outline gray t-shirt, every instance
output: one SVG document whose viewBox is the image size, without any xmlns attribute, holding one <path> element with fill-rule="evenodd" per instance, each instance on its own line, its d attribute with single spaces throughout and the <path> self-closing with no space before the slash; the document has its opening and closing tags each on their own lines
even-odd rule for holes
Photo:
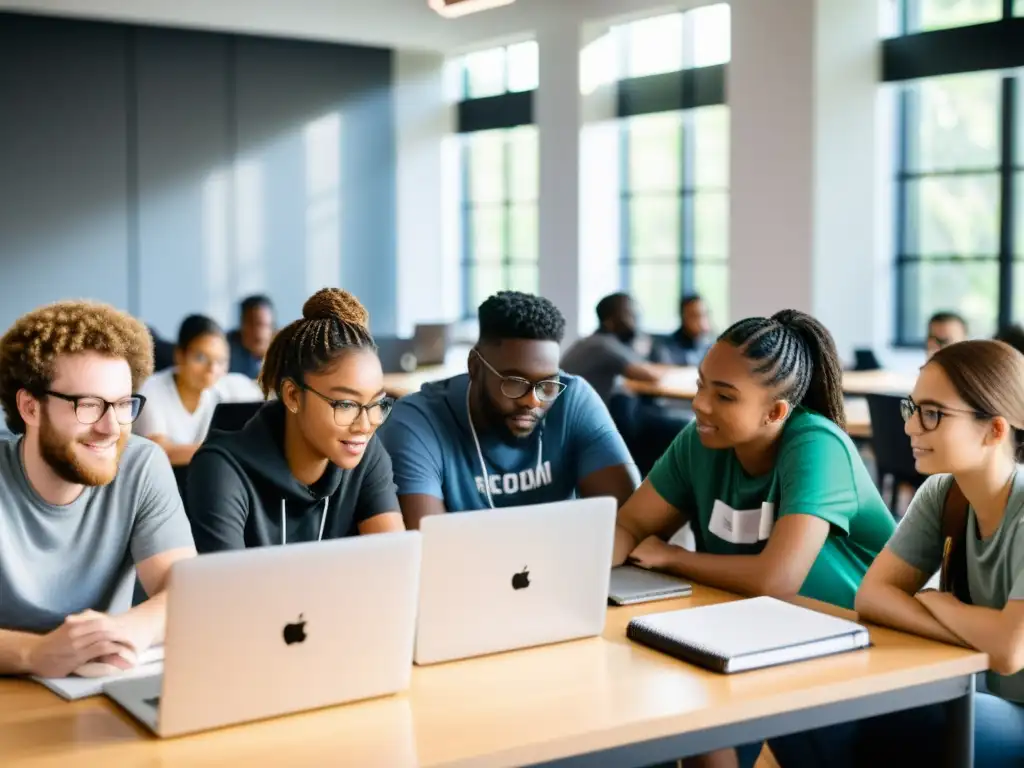
<svg viewBox="0 0 1024 768">
<path fill-rule="evenodd" d="M 1024 472 L 1017 472 L 1001 525 L 988 540 L 978 538 L 975 511 L 969 508 L 966 544 L 968 583 L 972 602 L 976 605 L 1002 610 L 1009 600 L 1024 599 Z M 928 478 L 915 496 L 906 514 L 887 546 L 893 553 L 912 566 L 930 575 L 935 573 L 941 565 L 944 542 L 941 531 L 942 513 L 946 494 L 952 482 L 952 475 L 939 475 Z M 1024 704 L 1024 671 L 1008 677 L 989 672 L 986 681 L 989 692 L 1008 700 Z"/>
<path fill-rule="evenodd" d="M 134 564 L 171 549 L 193 546 L 191 530 L 181 502 L 173 472 L 165 453 L 155 443 L 133 435 L 122 453 L 117 477 L 107 486 L 86 488 L 72 504 L 57 507 L 43 501 L 28 482 L 20 457 L 20 439 L 0 439 L 0 629 L 46 632 L 58 627 L 68 615 L 88 609 L 117 614 L 131 608 L 135 576 Z"/>
<path fill-rule="evenodd" d="M 645 357 L 610 333 L 596 333 L 574 343 L 562 357 L 561 368 L 567 373 L 579 376 L 587 381 L 606 403 L 615 391 L 616 381 L 630 364 L 640 364 L 646 362 Z"/>
</svg>

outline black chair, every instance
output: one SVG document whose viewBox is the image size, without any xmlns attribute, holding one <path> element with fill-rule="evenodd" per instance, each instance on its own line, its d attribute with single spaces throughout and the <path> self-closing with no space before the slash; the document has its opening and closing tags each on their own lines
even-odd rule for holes
<svg viewBox="0 0 1024 768">
<path fill-rule="evenodd" d="M 875 394 L 867 396 L 871 427 L 871 447 L 875 458 L 879 485 L 881 488 L 886 477 L 890 477 L 892 481 L 891 496 L 886 502 L 895 516 L 897 510 L 898 489 L 901 484 L 911 485 L 916 491 L 926 479 L 916 469 L 909 438 L 904 431 L 904 422 L 900 408 L 901 396 Z"/>
<path fill-rule="evenodd" d="M 855 358 L 853 371 L 871 371 L 880 370 L 881 366 L 873 350 L 869 349 L 858 349 L 854 351 Z"/>
<path fill-rule="evenodd" d="M 243 402 L 234 402 L 218 403 L 211 418 L 210 431 L 240 431 L 253 416 L 265 405 L 265 401 L 245 401 Z"/>
</svg>

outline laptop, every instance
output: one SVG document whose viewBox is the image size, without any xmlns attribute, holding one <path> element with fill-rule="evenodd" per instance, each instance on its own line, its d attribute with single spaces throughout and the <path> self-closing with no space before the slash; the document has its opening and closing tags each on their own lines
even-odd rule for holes
<svg viewBox="0 0 1024 768">
<path fill-rule="evenodd" d="M 378 349 L 378 354 L 384 373 L 406 373 L 414 371 L 417 367 L 418 361 L 415 352 L 415 340 L 393 337 L 376 337 L 375 342 Z"/>
<path fill-rule="evenodd" d="M 262 401 L 232 402 L 219 403 L 215 408 L 211 418 L 210 431 L 240 431 L 266 402 Z"/>
<path fill-rule="evenodd" d="M 423 665 L 598 635 L 603 632 L 606 618 L 617 503 L 610 496 L 544 504 L 429 516 L 420 521 L 423 547 L 420 595 L 414 661 Z"/>
<path fill-rule="evenodd" d="M 449 340 L 449 324 L 416 324 L 414 332 L 414 346 L 416 358 L 419 366 L 440 365 L 445 363 Z"/>
<path fill-rule="evenodd" d="M 163 675 L 115 680 L 107 684 L 104 693 L 158 736 L 168 737 L 395 693 L 407 689 L 410 683 L 421 555 L 421 534 L 413 531 L 211 554 L 175 563 L 170 574 Z"/>
<path fill-rule="evenodd" d="M 692 592 L 692 585 L 686 581 L 671 575 L 652 571 L 629 565 L 624 565 L 612 569 L 608 601 L 614 605 L 629 605 L 659 600 L 690 596 Z"/>
</svg>

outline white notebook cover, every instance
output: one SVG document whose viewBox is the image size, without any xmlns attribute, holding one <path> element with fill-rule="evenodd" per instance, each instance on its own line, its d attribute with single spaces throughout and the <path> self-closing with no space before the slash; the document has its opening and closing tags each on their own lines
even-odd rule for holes
<svg viewBox="0 0 1024 768">
<path fill-rule="evenodd" d="M 106 684 L 112 681 L 133 677 L 143 677 L 162 673 L 163 668 L 164 648 L 161 644 L 150 648 L 142 654 L 137 665 L 131 669 L 116 675 L 95 678 L 81 677 L 73 675 L 61 678 L 46 678 L 34 676 L 32 678 L 66 700 L 71 701 L 102 694 Z"/>
<path fill-rule="evenodd" d="M 632 620 L 629 635 L 633 639 L 662 651 L 724 672 L 736 672 L 822 656 L 869 646 L 868 630 L 859 624 L 769 597 L 757 597 L 725 603 L 643 616 Z"/>
</svg>

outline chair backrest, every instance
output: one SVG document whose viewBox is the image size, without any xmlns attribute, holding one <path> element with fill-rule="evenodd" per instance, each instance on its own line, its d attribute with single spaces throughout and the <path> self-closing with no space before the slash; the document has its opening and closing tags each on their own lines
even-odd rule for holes
<svg viewBox="0 0 1024 768">
<path fill-rule="evenodd" d="M 855 358 L 853 371 L 867 371 L 880 370 L 881 366 L 873 350 L 869 349 L 858 349 L 854 351 Z"/>
<path fill-rule="evenodd" d="M 892 475 L 896 481 L 919 486 L 926 478 L 916 470 L 909 438 L 904 431 L 904 423 L 900 408 L 900 396 L 875 394 L 867 396 L 871 425 L 871 444 L 880 476 Z"/>
</svg>

